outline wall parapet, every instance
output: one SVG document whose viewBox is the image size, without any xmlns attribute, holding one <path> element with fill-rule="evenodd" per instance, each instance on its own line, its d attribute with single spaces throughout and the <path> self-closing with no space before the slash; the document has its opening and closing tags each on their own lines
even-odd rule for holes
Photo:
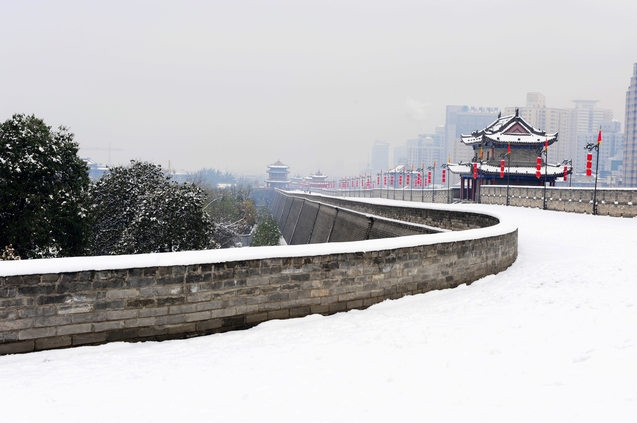
<svg viewBox="0 0 637 423">
<path fill-rule="evenodd" d="M 0 263 L 0 354 L 6 354 L 123 341 L 138 341 L 183 338 L 251 327 L 268 320 L 300 317 L 312 314 L 326 315 L 353 309 L 363 309 L 384 300 L 470 283 L 487 275 L 500 272 L 512 264 L 517 256 L 517 227 L 496 217 L 456 210 L 446 210 L 462 221 L 462 214 L 482 216 L 491 223 L 475 229 L 362 241 L 304 245 L 138 255 L 29 260 Z M 385 213 L 398 204 L 378 204 L 378 214 Z M 373 210 L 374 204 L 356 203 L 348 206 Z"/>
<path fill-rule="evenodd" d="M 592 214 L 593 206 L 593 189 L 574 187 L 546 187 L 546 208 L 549 210 Z M 597 214 L 618 217 L 637 217 L 637 190 L 625 188 L 598 188 L 596 196 L 597 200 Z M 509 186 L 509 205 L 514 206 L 544 208 L 544 187 L 519 186 Z M 506 204 L 507 186 L 498 186 L 482 185 L 480 189 L 480 202 L 486 204 L 497 204 L 502 205 Z"/>
</svg>

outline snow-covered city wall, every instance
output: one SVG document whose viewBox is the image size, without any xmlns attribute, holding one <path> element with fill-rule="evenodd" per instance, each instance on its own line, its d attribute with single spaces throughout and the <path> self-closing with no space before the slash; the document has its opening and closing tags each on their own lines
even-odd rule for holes
<svg viewBox="0 0 637 423">
<path fill-rule="evenodd" d="M 265 321 L 360 309 L 385 300 L 470 283 L 487 275 L 498 273 L 512 264 L 517 256 L 517 226 L 498 217 L 464 211 L 459 207 L 429 205 L 431 215 L 453 215 L 456 220 L 470 219 L 473 229 L 360 241 L 316 244 L 122 256 L 29 260 L 0 263 L 0 354 L 4 354 L 123 341 L 161 340 L 188 337 L 251 327 Z M 388 200 L 369 200 L 359 206 L 371 209 L 378 207 L 379 216 L 395 206 L 401 215 L 413 207 L 415 215 L 425 213 L 425 206 Z M 476 222 L 489 223 L 480 227 Z"/>
<path fill-rule="evenodd" d="M 593 200 L 595 196 L 597 203 L 597 214 L 618 217 L 637 217 L 637 190 L 633 189 L 611 188 L 598 188 L 596 192 L 590 188 L 547 187 L 545 192 L 544 187 L 511 186 L 508 193 L 510 206 L 516 206 L 540 208 L 544 208 L 544 195 L 546 191 L 546 210 L 593 214 Z M 480 203 L 506 205 L 507 193 L 507 187 L 483 185 L 480 189 Z"/>
</svg>

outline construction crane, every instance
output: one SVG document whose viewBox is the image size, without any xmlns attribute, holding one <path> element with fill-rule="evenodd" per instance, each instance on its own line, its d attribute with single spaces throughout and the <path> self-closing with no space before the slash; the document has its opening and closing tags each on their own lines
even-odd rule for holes
<svg viewBox="0 0 637 423">
<path fill-rule="evenodd" d="M 112 148 L 110 144 L 110 142 L 108 148 L 101 148 L 93 147 L 85 148 L 81 147 L 78 149 L 89 151 L 87 150 L 100 151 L 108 151 L 108 166 L 110 169 L 111 165 L 111 151 L 124 151 L 120 148 Z"/>
</svg>

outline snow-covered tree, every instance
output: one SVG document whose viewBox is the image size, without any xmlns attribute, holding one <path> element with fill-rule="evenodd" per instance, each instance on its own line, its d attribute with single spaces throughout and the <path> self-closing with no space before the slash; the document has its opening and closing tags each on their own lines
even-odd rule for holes
<svg viewBox="0 0 637 423">
<path fill-rule="evenodd" d="M 279 245 L 279 241 L 281 236 L 281 232 L 275 219 L 267 207 L 261 207 L 259 210 L 259 220 L 254 233 L 251 246 L 268 246 Z"/>
<path fill-rule="evenodd" d="M 208 203 L 207 210 L 215 224 L 215 230 L 213 235 L 215 242 L 223 248 L 234 246 L 236 238 L 240 235 L 249 234 L 257 221 L 257 213 L 253 202 L 250 198 L 251 194 L 249 187 L 237 186 L 226 188 L 208 189 Z"/>
<path fill-rule="evenodd" d="M 115 167 L 91 186 L 91 213 L 92 219 L 91 250 L 94 255 L 113 254 L 128 254 L 205 249 L 213 247 L 212 235 L 213 225 L 207 213 L 203 210 L 205 198 L 204 192 L 192 183 L 178 184 L 163 173 L 160 166 L 147 162 L 132 161 L 129 167 Z"/>
<path fill-rule="evenodd" d="M 17 114 L 0 125 L 0 245 L 12 244 L 17 255 L 28 258 L 83 255 L 86 251 L 88 226 L 86 215 L 86 202 L 89 183 L 88 170 L 84 162 L 77 155 L 78 145 L 73 139 L 74 135 L 62 126 L 56 131 L 34 116 Z"/>
</svg>

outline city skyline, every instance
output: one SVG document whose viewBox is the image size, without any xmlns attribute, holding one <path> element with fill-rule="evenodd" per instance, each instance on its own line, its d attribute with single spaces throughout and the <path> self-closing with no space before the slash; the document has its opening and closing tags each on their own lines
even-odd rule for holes
<svg viewBox="0 0 637 423">
<path fill-rule="evenodd" d="M 540 92 L 548 98 L 547 107 L 570 108 L 577 99 L 599 100 L 597 107 L 610 110 L 623 127 L 627 75 L 636 59 L 630 56 L 637 44 L 630 29 L 637 5 L 628 1 L 593 1 L 576 6 L 565 0 L 515 5 L 503 0 L 461 1 L 451 4 L 422 4 L 418 2 L 357 1 L 309 3 L 281 1 L 262 2 L 246 0 L 224 3 L 196 1 L 157 4 L 135 1 L 98 5 L 75 1 L 46 2 L 34 1 L 6 1 L 0 21 L 0 50 L 4 65 L 0 70 L 0 119 L 7 120 L 15 113 L 35 114 L 53 128 L 63 125 L 76 135 L 81 155 L 106 164 L 110 155 L 113 166 L 137 158 L 188 171 L 210 168 L 239 173 L 265 173 L 267 165 L 279 160 L 291 166 L 291 173 L 305 175 L 319 170 L 329 175 L 356 173 L 368 165 L 371 144 L 377 140 L 398 146 L 445 123 L 445 108 L 450 104 L 499 108 L 524 106 L 526 92 Z"/>
</svg>

